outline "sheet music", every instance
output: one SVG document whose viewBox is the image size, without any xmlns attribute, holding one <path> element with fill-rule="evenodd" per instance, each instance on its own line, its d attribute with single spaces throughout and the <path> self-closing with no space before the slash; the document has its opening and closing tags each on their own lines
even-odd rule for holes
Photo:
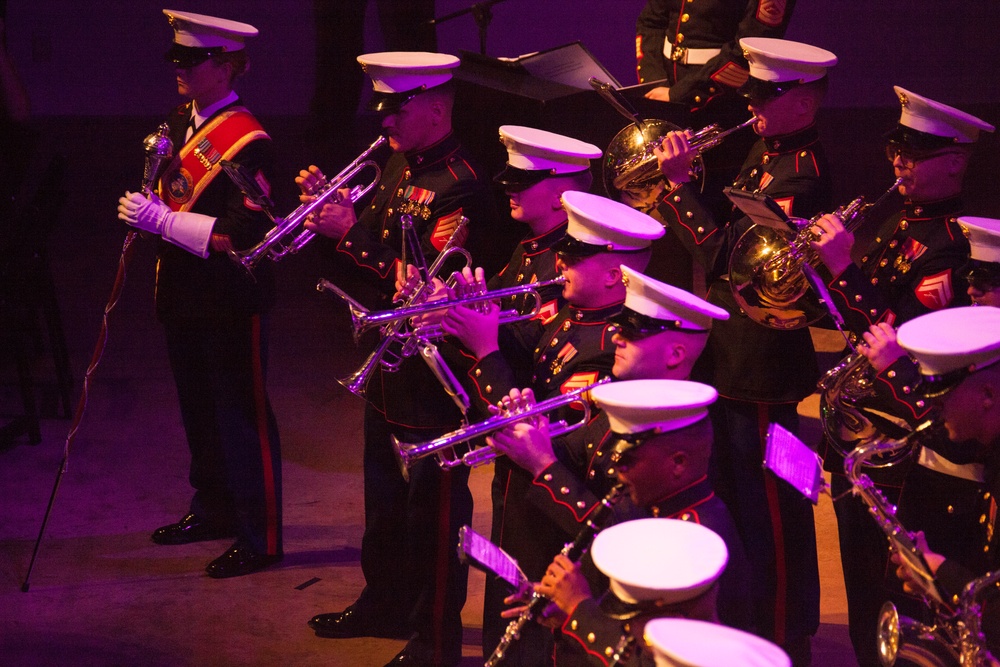
<svg viewBox="0 0 1000 667">
<path fill-rule="evenodd" d="M 518 564 L 510 555 L 481 535 L 477 533 L 468 525 L 460 527 L 458 551 L 460 559 L 482 570 L 494 573 L 508 583 L 517 591 L 530 583 Z"/>
<path fill-rule="evenodd" d="M 819 495 L 825 485 L 822 475 L 822 465 L 819 456 L 803 443 L 793 434 L 778 424 L 772 422 L 768 429 L 764 466 L 773 471 L 776 475 L 790 484 L 814 504 L 818 502 Z"/>
<path fill-rule="evenodd" d="M 591 89 L 589 82 L 591 76 L 610 83 L 617 88 L 621 85 L 589 52 L 580 42 L 574 42 L 563 46 L 529 55 L 518 59 L 521 66 L 533 76 L 545 80 L 552 81 L 577 88 L 587 90 Z"/>
</svg>

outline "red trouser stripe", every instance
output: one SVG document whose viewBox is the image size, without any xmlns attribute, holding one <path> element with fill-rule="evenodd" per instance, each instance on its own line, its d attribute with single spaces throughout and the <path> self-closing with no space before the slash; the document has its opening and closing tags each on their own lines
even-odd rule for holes
<svg viewBox="0 0 1000 667">
<path fill-rule="evenodd" d="M 787 574 L 783 528 L 778 496 L 777 481 L 775 477 L 765 472 L 764 477 L 765 490 L 772 527 L 775 556 L 775 597 L 774 620 L 774 642 L 780 645 L 785 642 L 786 617 L 787 611 Z M 759 439 L 761 450 L 761 460 L 763 462 L 766 448 L 767 432 L 769 424 L 769 409 L 767 404 L 758 404 L 758 423 Z"/>
<path fill-rule="evenodd" d="M 272 444 L 270 440 L 267 415 L 267 406 L 262 365 L 261 340 L 261 326 L 260 317 L 256 315 L 252 317 L 253 385 L 257 430 L 261 449 L 267 520 L 266 531 L 266 541 L 267 555 L 277 555 L 277 503 L 274 472 L 272 462 Z"/>
</svg>

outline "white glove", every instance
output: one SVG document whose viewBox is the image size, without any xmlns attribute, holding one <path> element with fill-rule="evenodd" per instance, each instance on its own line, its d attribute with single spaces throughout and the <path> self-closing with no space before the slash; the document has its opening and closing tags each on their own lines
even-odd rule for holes
<svg viewBox="0 0 1000 667">
<path fill-rule="evenodd" d="M 202 258 L 208 258 L 208 247 L 216 217 L 189 212 L 174 212 L 154 194 L 148 198 L 141 194 L 127 192 L 119 201 L 119 218 L 127 223 L 144 231 L 160 234 L 166 240 Z"/>
<path fill-rule="evenodd" d="M 140 193 L 131 193 L 126 191 L 125 196 L 119 199 L 118 218 L 141 230 L 157 234 L 161 233 L 165 220 L 171 212 L 170 208 L 155 195 L 148 198 Z"/>
</svg>

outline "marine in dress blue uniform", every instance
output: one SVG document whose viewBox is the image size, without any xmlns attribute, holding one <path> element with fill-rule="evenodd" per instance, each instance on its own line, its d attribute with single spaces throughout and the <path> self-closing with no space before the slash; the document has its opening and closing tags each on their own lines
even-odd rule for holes
<svg viewBox="0 0 1000 667">
<path fill-rule="evenodd" d="M 364 636 L 411 637 L 407 645 L 389 665 L 456 665 L 461 658 L 461 610 L 466 599 L 467 568 L 457 561 L 457 528 L 471 521 L 472 505 L 467 469 L 442 470 L 433 459 L 420 460 L 411 467 L 408 482 L 401 474 L 390 438 L 396 437 L 405 442 L 420 442 L 457 428 L 463 415 L 421 359 L 410 357 L 393 374 L 379 366 L 366 386 L 364 469 L 366 520 L 361 559 L 367 585 L 356 602 L 341 612 L 316 615 L 308 622 L 319 636 L 333 638 Z M 456 231 L 463 216 L 470 224 L 456 239 L 458 246 L 467 245 L 495 221 L 486 177 L 451 132 L 451 77 L 458 58 L 441 54 L 414 52 L 362 54 L 358 59 L 373 82 L 372 108 L 383 115 L 383 127 L 394 150 L 382 173 L 373 202 L 358 214 L 325 206 L 315 228 L 337 240 L 336 255 L 357 277 L 348 288 L 359 300 L 384 309 L 394 293 L 403 240 L 401 216 L 409 215 L 427 261 L 433 260 Z M 300 177 L 307 184 L 318 175 L 312 168 Z M 333 232 L 327 225 L 339 218 L 344 225 Z"/>
<path fill-rule="evenodd" d="M 662 226 L 650 217 L 615 201 L 577 191 L 566 191 L 561 197 L 568 216 L 567 234 L 555 247 L 563 274 L 574 285 L 563 290 L 568 303 L 546 324 L 536 319 L 503 327 L 488 353 L 476 348 L 477 341 L 462 341 L 478 358 L 468 374 L 474 388 L 472 398 L 484 409 L 506 397 L 512 388 L 530 386 L 540 400 L 587 386 L 610 375 L 614 354 L 608 318 L 620 310 L 625 288 L 621 283 L 619 263 L 646 264 L 650 242 L 664 233 Z M 538 580 L 552 556 L 564 546 L 565 534 L 554 525 L 540 525 L 536 511 L 525 504 L 524 494 L 531 484 L 532 475 L 501 457 L 497 460 L 493 484 L 493 516 L 492 541 L 516 558 L 527 575 Z M 499 616 L 506 593 L 498 581 L 487 590 L 487 604 L 494 600 L 493 607 L 484 611 L 484 652 L 491 654 L 507 625 Z M 504 661 L 524 660 L 524 664 L 537 664 L 550 640 L 547 633 L 537 632 L 542 649 L 530 641 L 514 645 Z M 579 418 L 578 408 L 570 406 L 564 410 L 568 419 Z"/>
<path fill-rule="evenodd" d="M 767 583 L 756 614 L 762 635 L 787 648 L 797 664 L 809 664 L 809 639 L 819 624 L 819 584 L 812 506 L 790 486 L 762 470 L 764 435 L 769 424 L 776 421 L 794 433 L 798 426 L 797 403 L 813 392 L 819 372 L 808 329 L 779 330 L 759 325 L 739 308 L 728 282 L 728 261 L 735 244 L 753 222 L 734 209 L 729 220 L 714 220 L 701 194 L 689 182 L 690 151 L 683 135 L 671 132 L 663 142 L 661 168 L 671 185 L 659 204 L 660 213 L 706 270 L 708 301 L 727 310 L 732 317 L 714 326 L 706 349 L 692 377 L 717 387 L 721 399 L 714 405 L 716 490 L 732 512 L 757 577 Z M 767 194 L 791 216 L 810 217 L 830 206 L 832 184 L 814 120 L 825 89 L 827 69 L 837 63 L 835 54 L 802 43 L 765 38 L 748 38 L 741 40 L 751 73 L 743 90 L 758 121 L 754 129 L 761 137 L 751 150 L 733 186 L 737 190 Z M 795 95 L 806 108 L 792 118 L 767 103 L 786 95 Z"/>
<path fill-rule="evenodd" d="M 846 328 L 858 337 L 875 325 L 887 324 L 896 327 L 926 312 L 968 304 L 968 296 L 962 288 L 961 273 L 969 254 L 969 244 L 956 217 L 962 213 L 961 185 L 969 155 L 980 133 L 994 128 L 972 115 L 896 86 L 901 111 L 898 126 L 886 136 L 886 152 L 905 198 L 904 207 L 887 218 L 857 264 L 850 259 L 852 239 L 836 216 L 823 216 L 814 227 L 820 235 L 814 245 L 832 277 L 828 284 L 834 304 L 844 317 Z M 954 445 L 941 436 L 926 441 L 916 457 L 870 474 L 890 501 L 899 504 L 898 516 L 910 530 L 924 530 L 929 537 L 949 545 L 942 548 L 952 557 L 968 551 L 968 539 L 977 524 L 976 505 L 982 489 L 982 465 L 974 460 L 974 448 Z M 863 665 L 878 664 L 875 630 L 882 598 L 890 595 L 905 605 L 900 591 L 886 591 L 877 583 L 885 578 L 888 555 L 882 533 L 871 521 L 861 500 L 851 497 L 836 502 L 848 596 L 851 633 L 858 659 Z M 872 406 L 912 426 L 928 416 L 931 406 L 914 391 L 914 370 L 903 357 L 876 376 Z M 824 466 L 833 473 L 832 489 L 835 496 L 849 487 L 839 452 L 828 446 Z"/>
<path fill-rule="evenodd" d="M 183 422 L 192 457 L 190 479 L 195 491 L 188 516 L 153 533 L 153 540 L 162 544 L 180 544 L 236 534 L 237 540 L 227 553 L 207 566 L 208 575 L 221 578 L 251 573 L 282 559 L 281 467 L 280 444 L 276 422 L 266 393 L 267 315 L 275 296 L 270 267 L 262 264 L 253 280 L 226 253 L 227 248 L 246 249 L 256 244 L 273 225 L 262 209 L 245 197 L 217 164 L 222 158 L 237 162 L 267 191 L 272 161 L 271 139 L 232 91 L 232 80 L 246 68 L 244 41 L 258 32 L 247 24 L 192 13 L 163 10 L 174 31 L 174 43 L 165 57 L 176 66 L 182 92 L 193 100 L 175 109 L 166 120 L 177 155 L 160 180 L 159 197 L 130 193 L 120 200 L 119 217 L 140 229 L 157 235 L 156 311 L 165 328 L 168 354 L 177 387 Z M 204 85 L 208 68 L 231 67 L 228 83 Z"/>
<path fill-rule="evenodd" d="M 1000 432 L 996 413 L 998 404 L 993 398 L 1000 389 L 1000 309 L 991 306 L 961 307 L 928 313 L 902 325 L 898 332 L 898 343 L 918 362 L 921 375 L 921 394 L 941 406 L 941 416 L 952 442 L 971 442 L 984 449 L 986 487 L 980 498 L 980 520 L 974 530 L 978 562 L 945 557 L 938 552 L 942 545 L 926 540 L 924 555 L 946 602 L 957 606 L 960 593 L 970 581 L 1000 567 L 1000 535 L 997 530 L 997 494 L 1000 490 Z M 990 586 L 985 591 L 981 613 L 986 646 L 995 656 L 1000 649 L 1000 618 L 996 586 Z M 904 567 L 898 567 L 897 573 L 912 585 L 913 577 L 907 575 Z"/>
</svg>

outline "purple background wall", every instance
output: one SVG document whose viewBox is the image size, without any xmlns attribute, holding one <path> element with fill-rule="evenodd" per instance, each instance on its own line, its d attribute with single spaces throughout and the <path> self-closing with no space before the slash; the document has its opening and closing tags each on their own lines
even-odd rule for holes
<svg viewBox="0 0 1000 667">
<path fill-rule="evenodd" d="M 836 107 L 894 106 L 893 83 L 956 105 L 1000 104 L 1000 79 L 996 72 L 1000 57 L 998 6 L 996 0 L 880 0 L 799 0 L 787 36 L 833 50 L 841 60 L 832 77 L 830 105 Z M 9 1 L 7 21 L 9 47 L 28 88 L 36 115 L 158 115 L 178 101 L 171 85 L 172 74 L 160 58 L 171 36 L 158 3 L 142 0 L 128 2 L 52 0 Z M 634 81 L 634 21 L 645 0 L 508 0 L 494 6 L 486 50 L 493 56 L 513 56 L 580 40 L 623 84 Z M 261 115 L 305 114 L 312 91 L 313 30 L 310 0 L 170 0 L 169 7 L 223 16 L 252 23 L 263 30 L 252 50 L 252 67 L 245 86 L 247 102 Z M 478 50 L 478 33 L 472 17 L 467 15 L 439 27 L 440 51 Z M 439 16 L 467 6 L 470 0 L 437 0 Z M 369 48 L 380 49 L 371 11 Z"/>
</svg>

